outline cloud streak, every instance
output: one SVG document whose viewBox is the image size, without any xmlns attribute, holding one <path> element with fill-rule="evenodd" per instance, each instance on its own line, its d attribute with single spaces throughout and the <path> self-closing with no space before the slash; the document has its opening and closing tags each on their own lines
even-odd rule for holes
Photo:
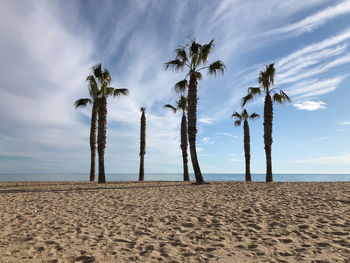
<svg viewBox="0 0 350 263">
<path fill-rule="evenodd" d="M 334 6 L 332 6 L 324 9 L 297 22 L 289 25 L 274 29 L 268 32 L 267 35 L 291 34 L 299 34 L 311 31 L 319 27 L 328 21 L 342 15 L 350 13 L 350 1 L 344 1 Z"/>
</svg>

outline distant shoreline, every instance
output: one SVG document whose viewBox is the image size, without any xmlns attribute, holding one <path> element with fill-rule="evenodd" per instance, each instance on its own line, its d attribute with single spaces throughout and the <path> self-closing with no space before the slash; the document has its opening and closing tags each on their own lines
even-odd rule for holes
<svg viewBox="0 0 350 263">
<path fill-rule="evenodd" d="M 0 176 L 0 182 L 9 181 L 78 181 L 85 182 L 89 180 L 89 173 L 54 173 L 50 174 L 46 173 L 37 173 L 19 174 L 21 173 L 14 174 L 2 173 Z M 350 181 L 350 174 L 276 174 L 274 176 L 274 181 L 279 182 L 299 182 L 303 181 L 308 182 L 337 182 Z M 203 173 L 204 180 L 209 181 L 244 181 L 245 177 L 243 173 Z M 183 175 L 180 173 L 145 173 L 145 181 L 183 181 Z M 107 173 L 106 178 L 107 182 L 112 181 L 138 181 L 138 173 Z M 256 174 L 252 173 L 252 180 L 256 182 L 265 182 L 265 174 Z M 194 182 L 194 175 L 190 173 L 190 179 Z"/>
</svg>

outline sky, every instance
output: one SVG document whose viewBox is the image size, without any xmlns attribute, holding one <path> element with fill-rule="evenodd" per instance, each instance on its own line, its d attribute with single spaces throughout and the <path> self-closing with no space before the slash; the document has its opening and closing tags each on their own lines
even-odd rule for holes
<svg viewBox="0 0 350 263">
<path fill-rule="evenodd" d="M 140 107 L 146 107 L 146 139 L 145 173 L 181 173 L 180 125 L 181 117 L 162 107 L 166 103 L 174 104 L 178 97 L 173 88 L 174 84 L 185 77 L 185 72 L 164 71 L 164 63 L 175 58 L 175 49 L 186 44 L 193 37 L 203 45 L 214 39 L 214 49 L 208 61 L 223 60 L 227 69 L 223 75 L 210 76 L 203 72 L 203 79 L 198 84 L 198 118 L 197 151 L 202 173 L 244 173 L 243 127 L 235 127 L 231 116 L 234 111 L 241 112 L 240 99 L 247 94 L 247 87 L 257 86 L 257 76 L 266 64 L 276 63 L 275 87 L 282 90 L 290 96 L 292 103 L 274 106 L 272 157 L 273 173 L 350 173 L 350 117 L 349 112 L 350 84 L 350 1 L 338 0 L 273 0 L 251 1 L 225 0 L 218 1 L 200 0 L 196 1 L 176 0 L 82 1 L 0 0 L 0 173 L 89 173 L 90 159 L 89 139 L 91 108 L 75 109 L 73 104 L 77 99 L 89 97 L 86 78 L 91 72 L 91 67 L 99 63 L 110 71 L 113 87 L 130 89 L 129 97 L 108 98 L 108 123 L 105 163 L 106 173 L 137 173 L 139 168 L 139 143 Z M 251 172 L 265 173 L 265 156 L 263 138 L 263 96 L 245 106 L 249 113 L 257 112 L 262 118 L 250 122 L 251 148 Z"/>
</svg>

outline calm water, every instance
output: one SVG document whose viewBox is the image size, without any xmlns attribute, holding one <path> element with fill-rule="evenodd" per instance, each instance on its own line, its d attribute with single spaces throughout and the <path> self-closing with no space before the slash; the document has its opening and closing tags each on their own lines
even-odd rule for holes
<svg viewBox="0 0 350 263">
<path fill-rule="evenodd" d="M 72 174 L 0 174 L 0 181 L 89 181 L 89 174 L 74 173 Z M 298 182 L 302 181 L 315 182 L 325 182 L 346 181 L 350 181 L 350 174 L 274 174 L 274 181 L 287 182 L 285 181 Z M 211 173 L 205 174 L 204 172 L 203 176 L 206 181 L 244 181 L 244 174 L 227 174 Z M 145 180 L 153 180 L 176 181 L 182 181 L 182 174 L 176 173 L 151 173 L 149 174 L 145 173 Z M 127 173 L 123 174 L 106 174 L 106 181 L 134 181 L 138 180 L 138 174 L 134 173 Z M 252 180 L 255 181 L 261 182 L 265 181 L 265 174 L 252 174 Z M 190 174 L 191 180 L 194 180 L 194 176 Z"/>
</svg>

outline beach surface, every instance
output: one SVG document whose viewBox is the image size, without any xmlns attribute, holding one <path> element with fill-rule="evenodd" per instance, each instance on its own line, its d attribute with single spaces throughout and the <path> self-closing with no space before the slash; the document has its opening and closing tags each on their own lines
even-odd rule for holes
<svg viewBox="0 0 350 263">
<path fill-rule="evenodd" d="M 183 182 L 149 182 L 115 182 L 103 184 L 79 182 L 0 182 L 0 262 L 180 262 L 350 262 L 350 182 L 328 183 L 260 183 L 230 182 L 212 182 L 206 185 L 195 185 Z"/>
</svg>

